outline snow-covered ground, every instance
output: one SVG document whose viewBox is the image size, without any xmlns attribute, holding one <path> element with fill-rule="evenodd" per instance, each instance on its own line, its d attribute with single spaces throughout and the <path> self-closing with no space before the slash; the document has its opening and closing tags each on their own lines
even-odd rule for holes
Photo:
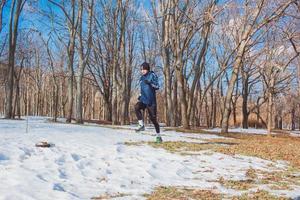
<svg viewBox="0 0 300 200">
<path fill-rule="evenodd" d="M 267 130 L 265 129 L 260 129 L 250 128 L 246 129 L 240 128 L 229 128 L 228 131 L 232 133 L 237 133 L 250 134 L 254 134 L 265 135 L 267 134 Z M 300 137 L 300 131 L 296 131 L 284 130 L 283 131 L 290 134 L 291 136 Z M 214 128 L 212 129 L 204 129 L 202 130 L 215 133 L 219 133 L 221 132 L 221 128 Z M 277 133 L 273 133 L 271 134 L 275 134 Z"/>
<path fill-rule="evenodd" d="M 236 133 L 252 134 L 263 134 L 261 135 L 267 134 L 267 130 L 265 129 L 259 129 L 251 128 L 247 129 L 239 128 L 232 128 L 228 129 L 229 132 Z M 221 128 L 216 128 L 212 129 L 203 129 L 206 131 L 219 133 L 221 132 Z"/>
<path fill-rule="evenodd" d="M 123 142 L 154 141 L 155 137 L 151 134 L 152 128 L 145 134 L 138 134 L 129 129 L 114 129 L 102 127 L 95 125 L 74 125 L 59 123 L 49 123 L 45 118 L 31 117 L 29 121 L 29 132 L 26 134 L 26 120 L 18 121 L 0 120 L 0 199 L 22 199 L 26 200 L 37 199 L 85 199 L 106 194 L 113 195 L 120 193 L 127 195 L 117 199 L 144 199 L 143 195 L 152 191 L 157 186 L 188 186 L 206 189 L 210 189 L 227 194 L 237 194 L 238 192 L 221 186 L 217 181 L 221 177 L 228 179 L 244 179 L 247 169 L 251 168 L 265 170 L 270 170 L 270 161 L 263 160 L 258 158 L 241 156 L 230 156 L 218 153 L 210 153 L 204 152 L 199 155 L 182 155 L 169 153 L 162 149 L 156 149 L 146 145 L 137 146 L 133 145 L 128 146 Z M 190 134 L 168 131 L 162 133 L 164 141 L 180 141 L 205 142 L 200 140 L 220 137 L 215 135 L 197 134 Z M 56 145 L 50 148 L 37 148 L 34 144 L 40 141 L 47 141 Z M 282 191 L 290 197 L 295 197 L 299 194 L 300 188 L 289 191 Z M 279 168 L 287 167 L 282 163 L 272 163 Z"/>
<path fill-rule="evenodd" d="M 297 131 L 290 131 L 291 136 L 300 137 L 300 131 L 299 130 Z"/>
</svg>

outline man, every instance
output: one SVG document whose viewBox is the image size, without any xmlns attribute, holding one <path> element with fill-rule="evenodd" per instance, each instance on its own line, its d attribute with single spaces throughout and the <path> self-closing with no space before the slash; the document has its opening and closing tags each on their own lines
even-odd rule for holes
<svg viewBox="0 0 300 200">
<path fill-rule="evenodd" d="M 141 71 L 142 75 L 140 79 L 140 84 L 141 92 L 137 102 L 135 106 L 135 111 L 138 121 L 139 124 L 137 129 L 135 130 L 138 132 L 145 130 L 142 111 L 146 110 L 147 109 L 149 116 L 150 120 L 151 120 L 155 127 L 156 133 L 156 142 L 161 144 L 162 140 L 160 133 L 160 128 L 158 123 L 156 114 L 157 114 L 156 94 L 156 90 L 160 89 L 159 88 L 157 75 L 152 71 L 150 71 L 150 68 L 149 63 L 145 62 L 141 65 Z"/>
</svg>

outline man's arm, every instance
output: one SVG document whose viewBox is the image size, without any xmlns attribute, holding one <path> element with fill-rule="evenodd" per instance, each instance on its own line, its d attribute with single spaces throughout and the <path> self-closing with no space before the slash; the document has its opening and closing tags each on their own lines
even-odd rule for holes
<svg viewBox="0 0 300 200">
<path fill-rule="evenodd" d="M 150 85 L 156 90 L 158 90 L 159 89 L 158 78 L 156 74 L 154 73 L 152 73 L 151 76 L 151 80 Z"/>
</svg>

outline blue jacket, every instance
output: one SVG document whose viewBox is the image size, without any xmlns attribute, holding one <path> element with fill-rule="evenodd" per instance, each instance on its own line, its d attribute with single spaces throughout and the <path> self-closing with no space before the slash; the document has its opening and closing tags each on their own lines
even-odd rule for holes
<svg viewBox="0 0 300 200">
<path fill-rule="evenodd" d="M 149 106 L 154 105 L 156 105 L 156 90 L 158 90 L 159 89 L 158 78 L 156 74 L 152 71 L 151 71 L 146 74 L 141 76 L 140 81 L 141 92 L 141 96 L 139 98 L 140 101 L 145 104 Z"/>
</svg>

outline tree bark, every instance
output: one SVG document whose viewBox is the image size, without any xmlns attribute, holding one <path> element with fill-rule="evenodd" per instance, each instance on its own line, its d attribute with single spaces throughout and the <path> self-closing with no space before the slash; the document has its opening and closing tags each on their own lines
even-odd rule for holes
<svg viewBox="0 0 300 200">
<path fill-rule="evenodd" d="M 295 121 L 296 123 L 295 116 L 295 108 L 292 108 L 291 115 L 291 121 L 292 127 L 291 125 L 291 130 L 295 130 L 296 128 Z"/>
<path fill-rule="evenodd" d="M 267 132 L 270 137 L 272 129 L 273 111 L 273 95 L 271 91 L 269 91 L 268 94 L 268 121 L 267 128 Z"/>
<path fill-rule="evenodd" d="M 178 88 L 181 93 L 180 96 L 181 114 L 181 119 L 183 128 L 188 129 L 190 129 L 189 118 L 188 120 L 187 106 L 186 95 L 186 91 L 184 79 L 182 70 L 178 69 L 176 69 L 176 74 L 178 82 Z"/>
<path fill-rule="evenodd" d="M 248 76 L 246 75 L 247 76 L 243 76 L 243 85 L 242 100 L 243 98 L 242 105 L 242 126 L 244 129 L 248 129 L 248 117 L 249 115 L 247 105 L 248 107 Z"/>
</svg>

